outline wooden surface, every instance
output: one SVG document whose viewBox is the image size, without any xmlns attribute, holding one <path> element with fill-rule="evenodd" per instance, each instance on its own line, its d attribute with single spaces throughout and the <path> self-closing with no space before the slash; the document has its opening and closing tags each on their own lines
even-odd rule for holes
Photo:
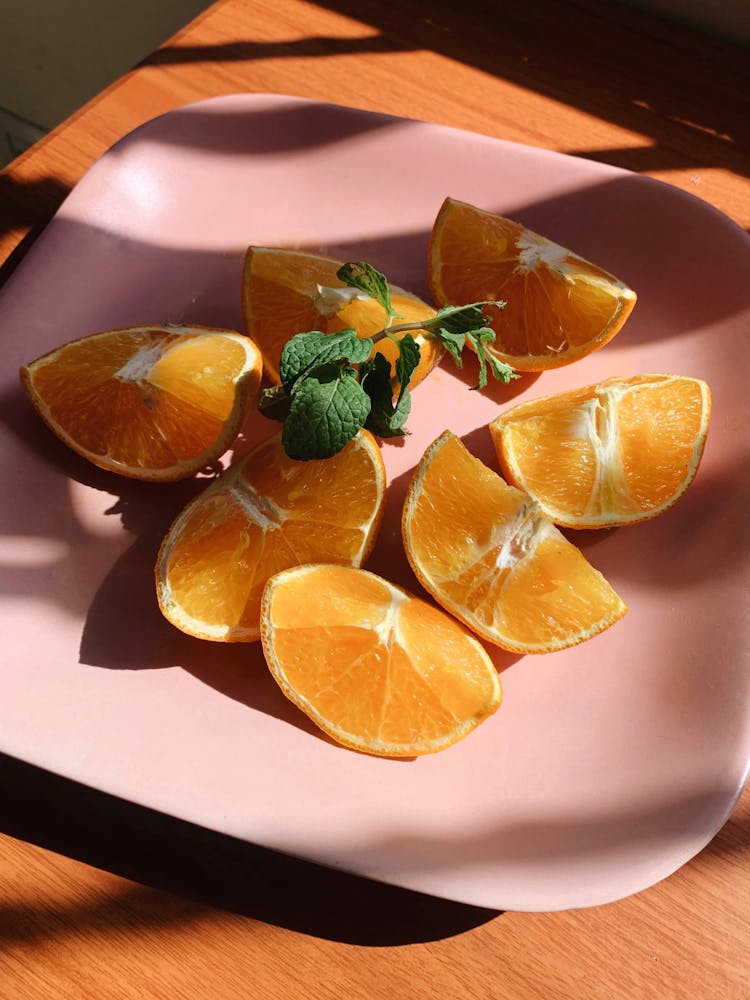
<svg viewBox="0 0 750 1000">
<path fill-rule="evenodd" d="M 498 913 L 425 897 L 284 858 L 128 804 L 0 756 L 0 996 L 11 998 L 356 998 L 715 998 L 750 998 L 750 791 L 746 790 L 728 823 L 707 849 L 672 877 L 639 895 L 605 907 L 552 914 Z M 92 162 L 131 128 L 186 101 L 240 91 L 295 94 L 449 124 L 623 166 L 668 181 L 707 200 L 745 228 L 750 227 L 749 54 L 616 5 L 585 0 L 516 3 L 492 2 L 333 0 L 322 6 L 295 0 L 221 0 L 175 38 L 0 174 L 0 279 L 19 263 L 29 242 Z"/>
</svg>

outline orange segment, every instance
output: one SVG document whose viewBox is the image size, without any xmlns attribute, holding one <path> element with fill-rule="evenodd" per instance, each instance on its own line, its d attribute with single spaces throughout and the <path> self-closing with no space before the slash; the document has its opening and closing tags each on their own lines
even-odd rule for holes
<svg viewBox="0 0 750 1000">
<path fill-rule="evenodd" d="M 330 565 L 313 565 L 288 570 L 270 579 L 263 597 L 261 623 L 263 648 L 270 670 L 285 694 L 325 732 L 339 743 L 361 751 L 382 756 L 413 756 L 440 751 L 464 737 L 500 706 L 501 692 L 498 675 L 484 648 L 452 618 L 381 578 L 362 570 Z"/>
<path fill-rule="evenodd" d="M 162 545 L 155 570 L 158 601 L 165 617 L 187 634 L 222 641 L 249 641 L 258 640 L 261 594 L 268 578 L 284 569 L 312 561 L 361 565 L 371 551 L 380 522 L 385 490 L 385 472 L 379 448 L 369 432 L 362 431 L 340 453 L 328 460 L 296 462 L 286 456 L 279 435 L 263 442 L 223 473 L 177 517 Z"/>
<path fill-rule="evenodd" d="M 538 371 L 567 365 L 607 343 L 621 328 L 635 304 L 636 294 L 614 276 L 565 248 L 510 220 L 448 197 L 435 220 L 429 247 L 429 273 L 433 294 L 438 305 L 459 305 L 482 300 L 505 300 L 506 308 L 487 310 L 497 340 L 486 349 L 500 360 L 521 371 Z"/>
<path fill-rule="evenodd" d="M 247 251 L 243 274 L 243 310 L 247 332 L 258 345 L 263 357 L 265 373 L 274 381 L 279 382 L 279 363 L 283 346 L 294 334 L 315 330 L 327 333 L 335 333 L 347 328 L 354 328 L 360 337 L 370 337 L 385 327 L 387 317 L 384 309 L 374 300 L 359 290 L 348 287 L 335 275 L 344 262 L 332 258 L 303 252 L 251 246 Z M 393 324 L 432 318 L 436 311 L 415 296 L 393 285 L 389 285 L 392 305 L 398 315 Z M 420 364 L 412 376 L 411 387 L 416 386 L 432 370 L 442 357 L 443 349 L 438 341 L 411 331 L 420 348 Z M 377 349 L 391 362 L 393 372 L 399 348 L 387 339 L 378 342 Z"/>
<path fill-rule="evenodd" d="M 571 528 L 601 528 L 638 522 L 659 515 L 681 497 L 695 477 L 705 445 L 712 402 L 707 384 L 698 379 L 674 375 L 642 375 L 631 378 L 614 378 L 595 385 L 519 404 L 499 416 L 489 427 L 503 473 L 507 480 L 531 495 L 554 522 Z"/>
<path fill-rule="evenodd" d="M 145 326 L 102 332 L 68 343 L 21 368 L 21 383 L 37 411 L 53 431 L 68 446 L 101 468 L 143 480 L 174 480 L 189 477 L 218 458 L 231 445 L 258 391 L 262 369 L 261 357 L 251 339 L 233 332 L 200 327 Z"/>
<path fill-rule="evenodd" d="M 530 497 L 508 484 L 467 451 L 459 439 L 447 431 L 429 447 L 415 473 L 405 502 L 402 524 L 404 544 L 410 564 L 421 584 L 441 605 L 485 639 L 507 649 L 522 653 L 550 652 L 582 642 L 609 627 L 625 613 L 626 607 L 604 578 L 554 526 Z"/>
</svg>

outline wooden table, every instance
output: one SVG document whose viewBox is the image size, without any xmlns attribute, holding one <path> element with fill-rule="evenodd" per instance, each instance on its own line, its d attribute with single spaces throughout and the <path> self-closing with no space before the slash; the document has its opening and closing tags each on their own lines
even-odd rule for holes
<svg viewBox="0 0 750 1000">
<path fill-rule="evenodd" d="M 320 998 L 683 998 L 750 998 L 750 791 L 746 790 L 725 828 L 699 856 L 662 884 L 610 906 L 551 914 L 499 913 L 425 897 L 275 855 L 97 793 L 8 758 L 0 758 L 0 997 L 14 998 Z M 536 0 L 523 4 L 484 0 L 382 3 L 372 0 L 332 0 L 321 6 L 299 0 L 222 0 L 0 174 L 0 279 L 18 263 L 31 239 L 94 160 L 126 132 L 152 117 L 190 100 L 241 91 L 295 94 L 439 122 L 623 166 L 673 183 L 707 200 L 745 228 L 750 227 L 749 61 L 746 53 L 620 6 L 595 0 Z"/>
</svg>

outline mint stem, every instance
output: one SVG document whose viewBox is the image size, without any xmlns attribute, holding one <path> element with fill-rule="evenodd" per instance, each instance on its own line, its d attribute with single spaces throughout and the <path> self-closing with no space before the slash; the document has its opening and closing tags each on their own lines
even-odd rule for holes
<svg viewBox="0 0 750 1000">
<path fill-rule="evenodd" d="M 416 321 L 409 322 L 395 325 L 389 325 L 373 335 L 369 338 L 375 343 L 393 335 L 414 330 L 423 330 L 424 322 Z"/>
</svg>

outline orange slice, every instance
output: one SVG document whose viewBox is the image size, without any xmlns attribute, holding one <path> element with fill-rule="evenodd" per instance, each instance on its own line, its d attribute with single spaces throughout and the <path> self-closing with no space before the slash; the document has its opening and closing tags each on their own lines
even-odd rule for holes
<svg viewBox="0 0 750 1000">
<path fill-rule="evenodd" d="M 175 480 L 189 477 L 218 458 L 234 440 L 256 395 L 263 369 L 260 354 L 250 339 L 238 333 L 202 327 L 143 326 L 98 333 L 70 342 L 20 368 L 21 382 L 34 407 L 55 434 L 73 450 L 101 468 L 142 480 Z"/>
<path fill-rule="evenodd" d="M 603 631 L 624 615 L 626 607 L 605 579 L 561 533 L 528 495 L 509 485 L 468 452 L 460 440 L 447 430 L 428 448 L 415 473 L 405 501 L 402 524 L 404 544 L 410 564 L 421 584 L 441 605 L 486 640 L 518 653 L 544 653 L 575 645 Z"/>
<path fill-rule="evenodd" d="M 286 696 L 337 742 L 354 749 L 381 756 L 410 757 L 440 751 L 462 739 L 500 706 L 501 690 L 496 669 L 480 643 L 448 615 L 381 578 L 363 570 L 326 565 L 315 565 L 291 569 L 272 577 L 265 590 L 261 614 L 263 648 L 270 670 Z"/>
<path fill-rule="evenodd" d="M 268 578 L 279 571 L 311 561 L 361 565 L 372 549 L 381 518 L 385 489 L 385 470 L 378 445 L 368 431 L 361 431 L 338 455 L 326 460 L 296 462 L 286 456 L 279 435 L 263 442 L 222 474 L 178 516 L 164 540 L 155 566 L 158 602 L 165 617 L 184 632 L 202 638 L 228 642 L 257 640 L 260 636 L 260 607 L 262 592 Z"/>
<path fill-rule="evenodd" d="M 438 305 L 459 305 L 482 300 L 504 300 L 507 306 L 501 311 L 494 307 L 486 309 L 497 339 L 486 347 L 489 353 L 520 371 L 538 371 L 562 366 L 580 359 L 608 342 L 620 330 L 634 306 L 637 294 L 611 274 L 520 224 L 447 197 L 435 221 L 429 245 L 429 273 L 433 294 Z"/>
<path fill-rule="evenodd" d="M 383 307 L 363 292 L 347 286 L 335 275 L 344 262 L 329 257 L 296 251 L 251 246 L 247 251 L 243 275 L 243 309 L 247 331 L 262 352 L 265 373 L 275 382 L 279 382 L 279 363 L 283 345 L 295 334 L 315 330 L 327 333 L 335 333 L 347 328 L 354 328 L 360 337 L 370 337 L 385 327 L 387 317 Z M 399 315 L 393 321 L 393 325 L 435 317 L 435 310 L 415 296 L 393 285 L 389 285 L 392 306 Z M 444 349 L 437 340 L 412 330 L 412 334 L 420 347 L 420 364 L 413 374 L 410 385 L 414 387 L 429 374 L 442 357 Z M 390 361 L 394 372 L 398 346 L 386 338 L 378 342 L 376 349 Z"/>
<path fill-rule="evenodd" d="M 707 384 L 698 379 L 674 375 L 642 375 L 630 378 L 613 378 L 595 385 L 519 404 L 499 416 L 489 427 L 504 477 L 532 496 L 555 523 L 572 528 L 602 528 L 642 521 L 660 514 L 683 495 L 696 474 L 705 445 L 712 402 Z"/>
</svg>

